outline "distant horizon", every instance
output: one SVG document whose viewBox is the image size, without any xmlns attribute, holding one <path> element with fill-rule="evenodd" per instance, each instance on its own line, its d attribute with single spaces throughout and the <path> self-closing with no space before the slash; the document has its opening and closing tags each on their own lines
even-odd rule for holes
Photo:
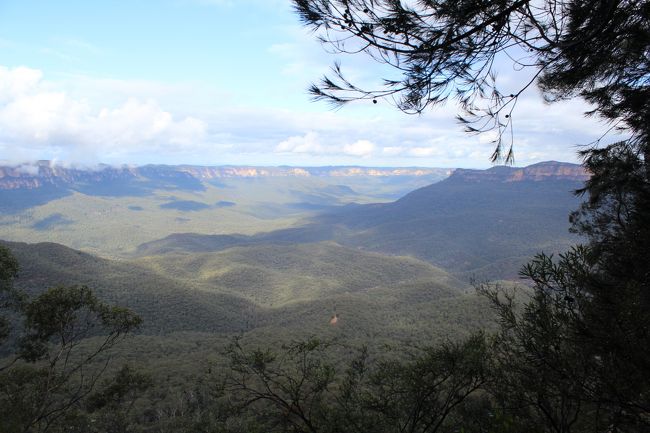
<svg viewBox="0 0 650 433">
<path fill-rule="evenodd" d="M 290 164 L 269 165 L 253 164 L 203 164 L 181 163 L 174 164 L 160 163 L 147 163 L 141 164 L 119 163 L 114 164 L 106 163 L 102 163 L 90 164 L 81 162 L 39 159 L 38 160 L 15 162 L 0 160 L 0 167 L 14 168 L 27 167 L 35 167 L 47 164 L 50 167 L 58 167 L 70 169 L 85 170 L 90 170 L 110 168 L 132 168 L 158 166 L 163 167 L 193 167 L 216 168 L 236 167 L 259 168 L 352 168 L 379 169 L 458 169 L 485 170 L 496 167 L 524 168 L 536 165 L 548 163 L 553 163 L 573 165 L 582 165 L 579 163 L 570 161 L 548 160 L 536 162 L 524 165 L 518 165 L 516 160 L 514 164 L 493 164 L 488 167 L 484 167 L 417 165 L 374 165 L 352 164 L 328 164 L 324 165 Z"/>
</svg>

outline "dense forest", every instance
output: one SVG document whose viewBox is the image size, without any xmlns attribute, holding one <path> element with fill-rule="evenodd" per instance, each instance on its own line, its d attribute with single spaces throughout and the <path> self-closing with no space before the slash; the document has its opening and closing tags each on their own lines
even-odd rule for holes
<svg viewBox="0 0 650 433">
<path fill-rule="evenodd" d="M 462 272 L 455 275 L 422 260 L 354 250 L 334 242 L 249 242 L 198 251 L 178 249 L 121 260 L 104 259 L 54 244 L 4 243 L 1 251 L 3 330 L 1 385 L 3 431 L 163 432 L 338 431 L 586 431 L 645 431 L 648 425 L 647 394 L 648 363 L 643 350 L 648 340 L 645 244 L 647 214 L 645 166 L 624 142 L 586 159 L 591 175 L 585 187 L 599 189 L 572 214 L 573 228 L 586 241 L 557 256 L 538 255 L 520 270 L 526 284 L 476 281 L 469 288 Z M 635 182 L 622 184 L 616 173 L 637 177 Z"/>
<path fill-rule="evenodd" d="M 493 159 L 511 161 L 516 150 L 507 139 L 519 93 L 502 96 L 492 84 L 494 57 L 514 44 L 531 55 L 526 67 L 536 68 L 535 81 L 549 101 L 580 96 L 594 105 L 592 112 L 626 131 L 628 138 L 608 145 L 597 143 L 581 152 L 586 177 L 575 193 L 584 199 L 579 205 L 533 181 L 481 183 L 472 190 L 454 176 L 389 203 L 356 205 L 344 202 L 288 229 L 230 235 L 177 234 L 141 245 L 128 257 L 102 258 L 53 243 L 3 242 L 0 246 L 0 432 L 312 432 L 450 432 L 618 432 L 643 433 L 650 430 L 650 198 L 649 88 L 650 5 L 647 1 L 582 2 L 480 1 L 294 0 L 300 18 L 336 51 L 366 53 L 398 70 L 403 79 L 386 79 L 382 90 L 363 90 L 345 77 L 337 64 L 333 75 L 311 89 L 315 97 L 341 104 L 361 99 L 393 98 L 400 110 L 418 113 L 455 95 L 462 105 L 462 123 L 473 133 L 486 126 L 498 131 Z M 574 238 L 560 237 L 551 222 L 571 202 L 576 206 L 568 216 Z M 496 203 L 500 211 L 473 213 L 454 207 L 459 203 L 498 202 L 498 197 L 515 199 Z M 165 211 L 200 212 L 207 208 L 176 199 L 159 207 Z M 512 266 L 533 247 L 541 250 L 520 267 L 521 284 L 512 283 Z M 519 196 L 530 200 L 531 206 L 513 206 Z M 484 279 L 471 278 L 480 269 L 487 270 Z M 554 180 L 552 184 L 566 190 L 567 182 Z M 395 243 L 392 235 L 409 239 L 403 244 Z M 354 37 L 362 47 L 343 44 Z M 211 203 L 210 209 L 232 208 Z M 488 107 L 476 105 L 482 96 Z"/>
</svg>

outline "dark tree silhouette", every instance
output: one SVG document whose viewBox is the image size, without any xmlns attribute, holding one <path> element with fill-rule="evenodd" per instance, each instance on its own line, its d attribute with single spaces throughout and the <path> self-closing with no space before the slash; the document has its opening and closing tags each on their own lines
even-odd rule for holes
<svg viewBox="0 0 650 433">
<path fill-rule="evenodd" d="M 492 160 L 512 160 L 512 140 L 506 152 L 502 138 L 511 128 L 514 109 L 522 92 L 536 84 L 548 102 L 579 97 L 593 104 L 589 113 L 611 122 L 609 127 L 625 130 L 629 139 L 603 147 L 599 140 L 581 154 L 586 169 L 593 175 L 580 192 L 588 198 L 572 216 L 573 229 L 587 241 L 555 259 L 542 254 L 525 266 L 521 274 L 532 283 L 531 300 L 520 309 L 508 292 L 490 285 L 480 287 L 498 311 L 501 327 L 495 338 L 495 379 L 489 386 L 497 411 L 515 424 L 515 431 L 571 432 L 612 431 L 646 432 L 650 427 L 650 363 L 644 349 L 650 346 L 650 132 L 650 1 L 601 0 L 459 0 L 293 0 L 303 22 L 317 31 L 321 41 L 338 53 L 365 53 L 399 71 L 399 79 L 387 79 L 380 89 L 363 89 L 345 78 L 340 65 L 310 90 L 316 99 L 325 99 L 340 105 L 356 99 L 392 98 L 399 109 L 413 114 L 452 98 L 458 99 L 464 112 L 459 118 L 471 133 L 494 129 L 499 132 Z M 501 94 L 495 74 L 500 58 L 527 72 L 531 79 L 514 93 Z"/>
<path fill-rule="evenodd" d="M 404 112 L 419 113 L 428 107 L 456 97 L 464 113 L 458 116 L 469 132 L 498 131 L 493 161 L 512 160 L 512 120 L 517 100 L 524 91 L 536 83 L 548 102 L 580 96 L 595 105 L 591 112 L 611 122 L 611 127 L 626 128 L 636 146 L 641 146 L 647 155 L 650 89 L 650 2 L 617 0 L 558 1 L 506 0 L 293 0 L 294 7 L 305 24 L 316 31 L 319 38 L 328 48 L 337 53 L 364 53 L 399 72 L 399 78 L 387 77 L 379 89 L 365 89 L 346 79 L 338 62 L 333 69 L 333 76 L 327 76 L 310 89 L 313 96 L 340 105 L 353 100 L 387 98 Z M 496 75 L 498 63 L 503 61 L 523 72 L 528 81 L 518 89 L 502 94 Z M 510 144 L 503 139 L 510 136 Z"/>
<path fill-rule="evenodd" d="M 51 288 L 32 299 L 13 287 L 12 281 L 18 271 L 18 263 L 7 248 L 0 246 L 0 350 L 0 432 L 50 432 L 57 424 L 67 426 L 75 423 L 69 418 L 78 415 L 81 404 L 93 391 L 100 378 L 104 376 L 110 359 L 107 352 L 141 324 L 141 319 L 128 309 L 109 305 L 98 300 L 89 288 L 84 286 L 58 287 Z"/>
<path fill-rule="evenodd" d="M 229 349 L 230 370 L 224 381 L 224 387 L 234 404 L 230 411 L 258 424 L 259 430 L 267 432 L 326 433 L 348 432 L 353 433 L 373 432 L 380 433 L 402 432 L 429 433 L 452 431 L 459 425 L 456 419 L 461 408 L 476 399 L 488 378 L 488 348 L 483 334 L 476 334 L 459 343 L 449 343 L 434 347 L 423 347 L 415 354 L 405 360 L 370 361 L 367 349 L 362 349 L 345 367 L 343 372 L 337 374 L 337 363 L 327 361 L 332 358 L 331 344 L 314 339 L 296 343 L 279 350 L 246 349 L 236 339 Z"/>
</svg>

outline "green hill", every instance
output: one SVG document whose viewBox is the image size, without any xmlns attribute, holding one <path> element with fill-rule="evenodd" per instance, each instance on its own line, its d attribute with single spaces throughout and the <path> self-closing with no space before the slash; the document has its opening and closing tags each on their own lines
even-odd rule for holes
<svg viewBox="0 0 650 433">
<path fill-rule="evenodd" d="M 478 311 L 485 306 L 468 287 L 447 273 L 427 263 L 407 257 L 389 257 L 348 248 L 330 242 L 298 245 L 264 245 L 232 248 L 221 252 L 193 254 L 171 254 L 141 258 L 130 261 L 107 260 L 51 243 L 31 244 L 6 243 L 18 259 L 22 269 L 16 284 L 32 294 L 56 284 L 86 284 L 93 288 L 101 299 L 131 308 L 144 318 L 144 334 L 167 335 L 180 332 L 215 333 L 221 335 L 248 333 L 252 335 L 280 335 L 284 338 L 321 334 L 363 340 L 369 336 L 389 340 L 416 335 L 452 335 L 484 322 L 487 315 Z M 336 326 L 330 326 L 329 319 L 336 313 L 340 319 Z"/>
<path fill-rule="evenodd" d="M 329 242 L 324 243 L 281 245 L 268 244 L 231 248 L 217 253 L 196 253 L 174 254 L 148 257 L 133 261 L 138 265 L 170 278 L 175 278 L 203 288 L 217 290 L 244 297 L 263 307 L 277 307 L 288 303 L 327 298 L 333 295 L 367 291 L 373 288 L 387 288 L 414 281 L 424 281 L 435 282 L 439 288 L 451 294 L 465 286 L 443 271 L 423 262 L 408 257 L 391 257 L 351 249 Z"/>
<path fill-rule="evenodd" d="M 485 278 L 512 278 L 523 263 L 542 249 L 550 253 L 562 251 L 578 240 L 569 233 L 568 214 L 578 207 L 579 201 L 571 192 L 581 185 L 574 181 L 557 180 L 538 182 L 497 183 L 470 183 L 452 178 L 416 191 L 393 203 L 357 207 L 316 218 L 319 224 L 343 227 L 348 232 L 345 237 L 335 239 L 344 244 L 390 254 L 412 255 L 460 275 L 480 274 Z"/>
<path fill-rule="evenodd" d="M 20 270 L 16 285 L 31 293 L 36 293 L 54 285 L 89 285 L 101 299 L 130 308 L 144 318 L 144 333 L 162 334 L 177 331 L 238 332 L 246 330 L 246 316 L 241 312 L 254 312 L 256 307 L 245 299 L 223 293 L 212 292 L 161 275 L 130 263 L 103 259 L 53 243 L 30 244 L 9 242 L 3 242 L 19 260 Z"/>
</svg>

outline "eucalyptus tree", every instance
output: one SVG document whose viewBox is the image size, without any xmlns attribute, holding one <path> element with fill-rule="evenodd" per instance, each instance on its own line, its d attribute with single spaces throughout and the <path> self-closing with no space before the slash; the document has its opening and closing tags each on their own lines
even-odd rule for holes
<svg viewBox="0 0 650 433">
<path fill-rule="evenodd" d="M 18 263 L 7 248 L 0 246 L 0 341 L 2 352 L 0 358 L 0 432 L 18 433 L 56 431 L 59 427 L 66 431 L 74 431 L 72 426 L 84 422 L 84 402 L 91 395 L 106 373 L 110 360 L 109 350 L 141 325 L 141 318 L 126 308 L 109 305 L 99 300 L 87 286 L 61 286 L 50 288 L 31 299 L 14 287 L 13 281 L 19 270 Z M 101 406 L 95 397 L 95 406 Z M 130 378 L 136 377 L 127 370 Z"/>
</svg>

